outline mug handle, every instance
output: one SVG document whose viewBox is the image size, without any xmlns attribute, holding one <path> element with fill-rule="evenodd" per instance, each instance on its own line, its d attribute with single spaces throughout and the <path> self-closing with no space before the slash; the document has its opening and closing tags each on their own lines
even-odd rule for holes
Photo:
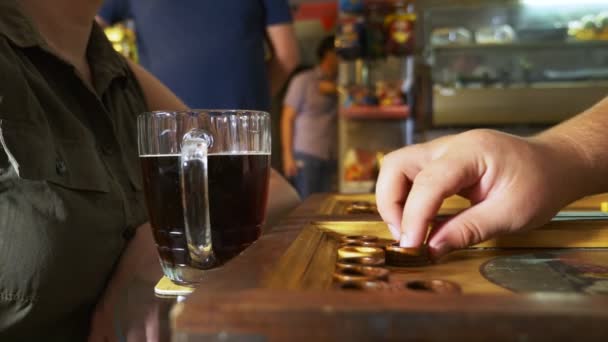
<svg viewBox="0 0 608 342">
<path fill-rule="evenodd" d="M 215 258 L 212 243 L 212 236 L 210 222 L 208 188 L 208 149 L 213 145 L 213 137 L 203 129 L 193 129 L 184 135 L 181 146 L 180 167 L 180 182 L 185 230 L 192 266 L 203 269 L 212 267 L 215 263 Z"/>
</svg>

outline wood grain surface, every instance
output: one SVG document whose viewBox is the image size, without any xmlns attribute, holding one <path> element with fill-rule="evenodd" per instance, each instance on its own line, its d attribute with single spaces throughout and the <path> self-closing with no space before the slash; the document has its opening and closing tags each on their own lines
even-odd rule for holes
<svg viewBox="0 0 608 342">
<path fill-rule="evenodd" d="M 336 290 L 331 277 L 336 257 L 336 234 L 350 233 L 373 234 L 388 238 L 388 232 L 381 222 L 371 217 L 362 222 L 360 217 L 327 213 L 328 204 L 351 200 L 341 195 L 315 195 L 304 203 L 291 215 L 240 255 L 221 268 L 211 271 L 194 293 L 174 309 L 172 317 L 173 328 L 180 341 L 196 341 L 200 338 L 239 338 L 276 341 L 293 340 L 374 340 L 378 339 L 455 340 L 603 340 L 608 336 L 608 296 L 548 293 L 516 294 L 485 279 L 479 268 L 491 258 L 534 252 L 542 249 L 507 248 L 502 245 L 498 248 L 476 248 L 452 253 L 437 264 L 408 270 L 392 269 L 391 281 L 400 281 L 440 279 L 453 281 L 462 288 L 462 295 L 445 295 L 414 291 L 380 291 L 368 292 Z M 554 237 L 561 231 L 575 231 L 579 229 L 568 222 L 540 231 L 542 241 L 549 241 L 553 247 L 565 247 Z M 605 196 L 576 202 L 573 208 L 596 210 Z M 598 234 L 588 234 L 587 240 L 598 240 L 604 244 L 604 223 L 597 223 Z M 463 202 L 456 198 L 452 203 L 456 207 Z"/>
<path fill-rule="evenodd" d="M 370 341 L 393 340 L 438 341 L 605 341 L 608 331 L 607 299 L 583 296 L 555 297 L 550 295 L 516 296 L 466 296 L 411 294 L 406 297 L 396 298 L 394 294 L 381 294 L 366 296 L 351 292 L 301 291 L 284 291 L 272 289 L 259 289 L 239 292 L 224 292 L 195 297 L 177 306 L 174 311 L 174 328 L 183 341 L 203 341 L 196 336 L 231 338 L 237 336 L 237 340 L 276 341 Z"/>
</svg>

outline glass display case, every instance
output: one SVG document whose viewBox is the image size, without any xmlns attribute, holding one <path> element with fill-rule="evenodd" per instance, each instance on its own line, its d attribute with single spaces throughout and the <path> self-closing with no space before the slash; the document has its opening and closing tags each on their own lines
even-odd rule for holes
<svg viewBox="0 0 608 342">
<path fill-rule="evenodd" d="M 433 88 L 432 111 L 432 122 L 434 126 L 471 126 L 525 124 L 553 124 L 578 113 L 608 94 L 608 2 L 583 0 L 578 2 L 530 0 L 501 6 L 491 5 L 453 6 L 427 9 L 424 14 L 425 61 L 430 65 Z"/>
</svg>

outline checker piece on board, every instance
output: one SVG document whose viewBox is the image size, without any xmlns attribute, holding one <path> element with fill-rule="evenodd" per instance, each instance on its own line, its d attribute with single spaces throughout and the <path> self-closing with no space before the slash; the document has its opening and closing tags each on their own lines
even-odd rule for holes
<svg viewBox="0 0 608 342">
<path fill-rule="evenodd" d="M 417 248 L 410 248 L 400 247 L 398 242 L 385 247 L 385 261 L 387 266 L 404 267 L 411 267 L 427 265 L 431 263 L 430 255 L 428 245 L 423 245 Z"/>
</svg>

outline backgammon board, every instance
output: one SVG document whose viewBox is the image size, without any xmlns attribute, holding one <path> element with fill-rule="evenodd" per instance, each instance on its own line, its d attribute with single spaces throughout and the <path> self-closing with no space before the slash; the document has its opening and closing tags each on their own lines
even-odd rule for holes
<svg viewBox="0 0 608 342">
<path fill-rule="evenodd" d="M 451 254 L 436 262 L 410 263 L 407 255 L 404 263 L 392 257 L 390 232 L 374 210 L 371 195 L 325 195 L 310 198 L 303 206 L 306 210 L 297 210 L 274 231 L 268 233 L 249 249 L 222 268 L 208 272 L 208 276 L 194 293 L 173 310 L 173 324 L 177 339 L 197 341 L 197 337 L 221 336 L 259 340 L 376 340 L 381 339 L 448 340 L 606 340 L 608 333 L 608 221 L 599 208 L 608 196 L 586 198 L 569 206 L 552 222 L 536 230 L 502 237 Z M 451 198 L 445 202 L 439 215 L 451 215 L 469 204 L 460 198 Z"/>
<path fill-rule="evenodd" d="M 338 216 L 365 217 L 378 217 L 375 200 L 375 196 L 371 194 L 356 194 L 352 195 L 342 194 L 318 197 L 315 203 L 307 203 L 303 207 L 312 208 L 302 213 L 305 215 L 325 215 L 334 217 Z M 581 199 L 572 203 L 565 208 L 565 211 L 601 211 L 602 203 L 608 204 L 608 194 L 599 194 Z M 470 202 L 466 199 L 456 195 L 446 199 L 441 208 L 439 214 L 451 214 L 469 206 Z"/>
</svg>

